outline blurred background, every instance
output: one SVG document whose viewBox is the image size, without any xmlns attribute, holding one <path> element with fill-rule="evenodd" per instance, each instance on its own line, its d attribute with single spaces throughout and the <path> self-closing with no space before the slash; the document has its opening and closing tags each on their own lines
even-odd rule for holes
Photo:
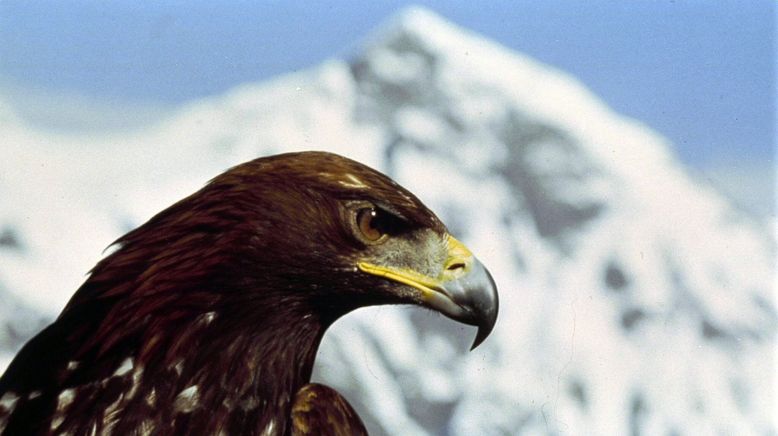
<svg viewBox="0 0 778 436">
<path fill-rule="evenodd" d="M 338 2 L 25 1 L 0 1 L 0 319 L 0 349 L 4 364 L 25 339 L 56 315 L 110 242 L 233 164 L 259 156 L 292 150 L 325 149 L 349 156 L 387 172 L 418 195 L 482 258 L 495 275 L 505 301 L 495 335 L 473 354 L 465 351 L 472 332 L 421 311 L 384 308 L 363 310 L 339 322 L 324 340 L 316 376 L 348 394 L 375 434 L 774 434 L 776 427 L 775 293 L 776 7 L 773 1 L 505 2 Z"/>
<path fill-rule="evenodd" d="M 72 130 L 141 127 L 163 111 L 198 98 L 220 94 L 237 85 L 311 67 L 329 58 L 347 59 L 356 53 L 366 37 L 390 15 L 411 2 L 397 1 L 358 2 L 238 1 L 226 3 L 165 1 L 141 5 L 126 1 L 6 1 L 0 5 L 0 92 L 21 116 L 40 127 Z M 747 209 L 764 218 L 773 210 L 775 121 L 776 88 L 775 3 L 768 0 L 745 2 L 724 0 L 711 5 L 700 1 L 580 2 L 569 1 L 537 2 L 420 2 L 455 23 L 575 76 L 617 112 L 638 119 L 672 141 L 681 160 L 714 182 Z"/>
</svg>

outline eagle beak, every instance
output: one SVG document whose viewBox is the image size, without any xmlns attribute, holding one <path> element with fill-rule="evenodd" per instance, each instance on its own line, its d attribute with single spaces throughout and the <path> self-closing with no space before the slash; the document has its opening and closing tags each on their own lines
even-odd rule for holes
<svg viewBox="0 0 778 436">
<path fill-rule="evenodd" d="M 495 282 L 488 271 L 461 242 L 452 237 L 447 236 L 448 254 L 441 274 L 437 277 L 428 277 L 411 270 L 398 269 L 361 262 L 357 265 L 361 271 L 386 278 L 420 290 L 423 304 L 457 321 L 478 327 L 478 331 L 471 347 L 472 351 L 485 340 L 494 328 L 498 312 L 499 301 Z"/>
</svg>

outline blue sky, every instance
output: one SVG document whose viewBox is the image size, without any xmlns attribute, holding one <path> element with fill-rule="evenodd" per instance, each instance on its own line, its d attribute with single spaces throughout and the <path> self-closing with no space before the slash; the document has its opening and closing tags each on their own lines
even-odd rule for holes
<svg viewBox="0 0 778 436">
<path fill-rule="evenodd" d="M 666 1 L 561 1 L 419 2 L 456 23 L 574 75 L 619 112 L 637 118 L 672 140 L 684 162 L 698 168 L 750 165 L 774 168 L 776 113 L 776 3 L 770 0 Z M 202 0 L 139 2 L 124 0 L 4 0 L 0 2 L 0 92 L 7 92 L 11 101 L 24 105 L 25 93 L 77 95 L 110 104 L 173 105 L 207 95 L 218 94 L 238 84 L 312 66 L 332 56 L 346 58 L 358 49 L 360 40 L 408 1 L 245 1 L 215 2 Z"/>
</svg>

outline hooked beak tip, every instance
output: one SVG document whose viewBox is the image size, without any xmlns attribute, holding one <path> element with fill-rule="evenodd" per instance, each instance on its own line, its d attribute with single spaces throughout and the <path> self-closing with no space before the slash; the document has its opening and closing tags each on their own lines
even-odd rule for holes
<svg viewBox="0 0 778 436">
<path fill-rule="evenodd" d="M 479 328 L 469 351 L 471 351 L 478 347 L 491 333 L 496 323 L 499 307 L 499 299 L 495 282 L 488 270 L 478 263 L 486 279 L 482 284 L 485 289 L 481 292 L 482 298 L 474 305 L 477 312 L 477 316 L 474 324 Z"/>
</svg>

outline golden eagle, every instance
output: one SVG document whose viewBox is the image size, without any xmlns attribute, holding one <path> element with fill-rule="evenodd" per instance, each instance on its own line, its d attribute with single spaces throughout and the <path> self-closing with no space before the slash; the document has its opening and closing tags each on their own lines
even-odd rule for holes
<svg viewBox="0 0 778 436">
<path fill-rule="evenodd" d="M 365 434 L 365 427 L 348 402 L 333 389 L 309 382 L 316 352 L 325 330 L 341 316 L 359 307 L 382 304 L 415 304 L 428 307 L 458 321 L 479 327 L 473 348 L 483 341 L 494 327 L 499 303 L 492 277 L 475 258 L 415 196 L 384 175 L 354 161 L 324 152 L 303 152 L 261 158 L 237 166 L 216 177 L 201 190 L 166 209 L 115 242 L 117 249 L 97 264 L 54 323 L 28 342 L 13 360 L 0 381 L 0 433 L 7 435 L 169 435 L 214 435 Z"/>
</svg>

